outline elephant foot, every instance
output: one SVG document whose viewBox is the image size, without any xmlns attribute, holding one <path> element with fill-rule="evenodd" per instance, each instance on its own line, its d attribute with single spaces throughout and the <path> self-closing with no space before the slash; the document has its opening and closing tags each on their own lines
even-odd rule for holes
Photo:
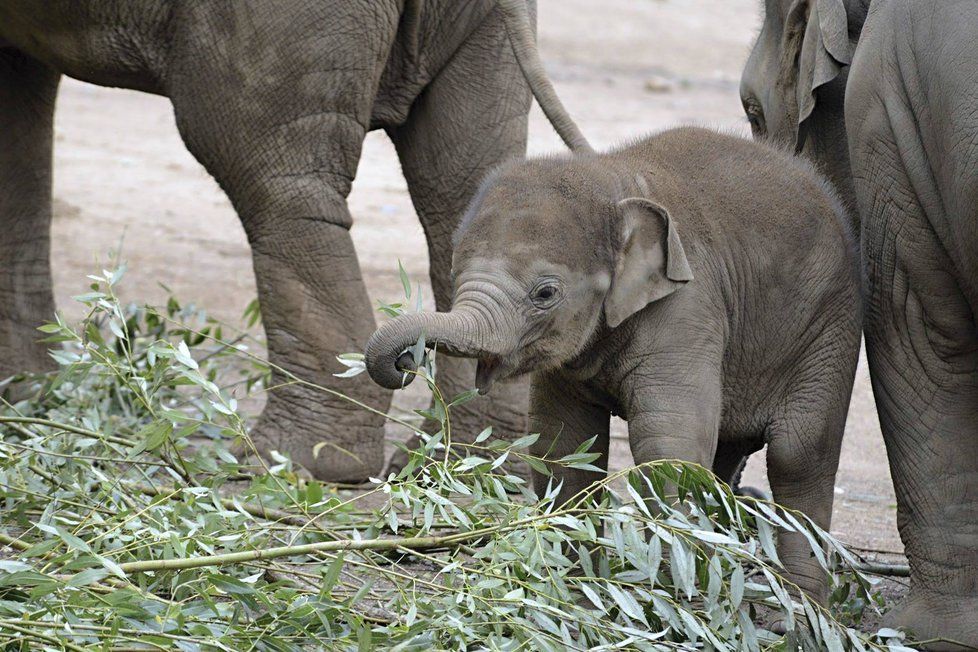
<svg viewBox="0 0 978 652">
<path fill-rule="evenodd" d="M 42 398 L 45 386 L 43 379 L 33 376 L 19 376 L 7 377 L 0 381 L 0 394 L 5 402 L 15 405 L 26 400 L 36 401 Z"/>
<path fill-rule="evenodd" d="M 297 465 L 319 480 L 327 482 L 361 483 L 380 474 L 383 462 L 383 420 L 359 408 L 338 407 L 334 404 L 326 405 L 322 395 L 299 388 L 289 387 L 287 393 L 277 392 L 271 395 L 264 411 L 250 432 L 250 436 L 258 452 L 267 463 L 271 461 L 269 453 L 273 451 L 286 455 Z"/>
<path fill-rule="evenodd" d="M 0 381 L 4 386 L 13 385 L 23 380 L 24 376 L 37 375 L 48 373 L 57 370 L 58 366 L 48 353 L 46 346 L 24 347 L 15 346 L 0 346 Z M 29 336 L 34 339 L 39 339 L 43 335 L 35 331 Z M 4 335 L 4 329 L 0 326 L 0 336 Z M 38 320 L 38 324 L 44 323 Z"/>
<path fill-rule="evenodd" d="M 5 362 L 0 367 L 0 396 L 9 403 L 14 404 L 24 400 L 37 398 L 44 383 L 43 376 L 57 370 L 57 365 L 47 352 L 25 352 L 9 353 L 5 350 L 0 356 Z"/>
<path fill-rule="evenodd" d="M 911 641 L 920 641 L 920 644 L 913 644 L 915 648 L 941 652 L 948 651 L 978 650 L 978 597 L 964 597 L 956 595 L 926 594 L 912 590 L 910 595 L 886 616 L 885 625 L 892 628 L 901 628 L 913 635 Z"/>
</svg>

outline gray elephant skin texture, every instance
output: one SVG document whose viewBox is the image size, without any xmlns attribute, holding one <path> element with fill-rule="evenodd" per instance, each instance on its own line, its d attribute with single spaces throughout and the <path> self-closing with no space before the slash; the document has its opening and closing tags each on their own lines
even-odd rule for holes
<svg viewBox="0 0 978 652">
<path fill-rule="evenodd" d="M 890 625 L 907 627 L 921 640 L 948 639 L 928 644 L 931 649 L 978 649 L 978 317 L 978 75 L 978 3 L 954 0 L 767 0 L 763 27 L 743 74 L 741 95 L 757 137 L 768 138 L 808 154 L 836 185 L 857 217 L 865 310 L 864 332 L 872 381 L 898 503 L 897 523 L 911 567 L 910 594 L 889 616 Z"/>
<path fill-rule="evenodd" d="M 352 220 L 346 204 L 367 130 L 385 129 L 394 143 L 428 242 L 436 305 L 447 310 L 451 296 L 451 235 L 484 174 L 504 160 L 525 154 L 529 88 L 514 53 L 516 32 L 532 45 L 533 1 L 519 0 L 237 0 L 230 2 L 187 0 L 5 0 L 0 3 L 0 249 L 4 267 L 0 283 L 0 376 L 46 370 L 52 364 L 34 328 L 54 315 L 49 256 L 52 120 L 60 76 L 165 95 L 171 100 L 178 129 L 188 149 L 224 189 L 240 217 L 250 244 L 275 388 L 251 435 L 260 449 L 284 451 L 321 480 L 359 481 L 381 472 L 384 418 L 309 385 L 320 385 L 351 396 L 383 412 L 390 406 L 390 393 L 362 378 L 338 381 L 336 354 L 361 350 L 376 325 L 349 232 Z M 456 417 L 458 433 L 477 432 L 490 422 L 503 437 L 525 432 L 527 388 L 516 385 L 499 395 L 468 403 Z M 455 359 L 441 366 L 442 381 L 450 393 L 471 385 L 473 362 Z M 507 21 L 515 7 L 521 11 L 526 30 Z M 317 459 L 312 453 L 315 443 L 332 442 Z M 311 384 L 291 383 L 281 369 Z"/>
<path fill-rule="evenodd" d="M 477 384 L 483 392 L 510 378 L 531 374 L 531 431 L 542 433 L 531 453 L 552 458 L 571 452 L 595 434 L 599 468 L 607 469 L 610 415 L 619 414 L 628 421 L 630 447 L 637 464 L 662 459 L 682 459 L 713 467 L 719 476 L 731 480 L 744 456 L 767 445 L 768 472 L 775 500 L 805 512 L 823 527 L 829 526 L 840 446 L 858 355 L 860 331 L 857 254 L 842 206 L 810 164 L 772 147 L 702 129 L 680 127 L 607 153 L 548 158 L 505 165 L 486 180 L 458 229 L 453 266 L 455 293 L 451 312 L 405 315 L 385 324 L 369 340 L 366 357 L 369 375 L 383 387 L 400 387 L 406 360 L 401 354 L 424 333 L 427 342 L 450 354 L 478 358 Z M 797 584 L 818 597 L 825 596 L 825 577 L 803 539 L 783 532 L 779 542 L 781 556 Z M 564 501 L 595 481 L 594 472 L 553 467 Z M 549 478 L 535 474 L 536 491 L 544 491 Z"/>
</svg>

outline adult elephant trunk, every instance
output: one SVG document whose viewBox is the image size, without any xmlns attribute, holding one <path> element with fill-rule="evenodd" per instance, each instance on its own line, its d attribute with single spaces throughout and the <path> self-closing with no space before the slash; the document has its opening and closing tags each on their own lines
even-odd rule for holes
<svg viewBox="0 0 978 652">
<path fill-rule="evenodd" d="M 593 153 L 594 150 L 567 111 L 554 89 L 546 73 L 537 48 L 534 31 L 530 21 L 525 0 L 497 0 L 518 63 L 529 85 L 534 96 L 556 131 L 568 147 L 575 152 Z"/>
<path fill-rule="evenodd" d="M 435 346 L 452 356 L 474 358 L 491 358 L 502 350 L 503 338 L 498 331 L 484 326 L 484 317 L 476 311 L 468 308 L 457 308 L 449 312 L 424 313 L 404 315 L 387 323 L 375 332 L 368 341 L 365 354 L 367 371 L 374 382 L 388 389 L 398 389 L 411 383 L 415 374 L 407 373 L 416 369 L 417 362 L 410 350 L 423 335 L 426 346 Z"/>
</svg>

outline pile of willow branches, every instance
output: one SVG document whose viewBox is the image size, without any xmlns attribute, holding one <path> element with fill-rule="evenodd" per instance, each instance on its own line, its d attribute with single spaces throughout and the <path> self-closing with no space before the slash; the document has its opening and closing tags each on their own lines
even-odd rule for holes
<svg viewBox="0 0 978 652">
<path fill-rule="evenodd" d="M 419 371 L 432 389 L 438 432 L 424 433 L 410 420 L 398 420 L 421 440 L 404 472 L 355 490 L 306 480 L 285 457 L 256 458 L 238 402 L 266 389 L 270 370 L 253 352 L 261 346 L 244 331 L 232 329 L 172 300 L 163 308 L 127 305 L 115 294 L 123 268 L 92 276 L 92 291 L 77 298 L 89 311 L 77 326 L 60 319 L 42 327 L 59 370 L 47 375 L 16 380 L 21 399 L 0 410 L 0 650 L 492 650 L 705 649 L 906 650 L 902 634 L 887 629 L 870 635 L 859 630 L 859 614 L 881 606 L 871 584 L 844 546 L 803 517 L 763 501 L 740 499 L 702 467 L 667 461 L 616 473 L 564 505 L 554 504 L 555 491 L 537 497 L 502 463 L 514 456 L 543 467 L 524 451 L 533 435 L 511 445 L 495 439 L 488 428 L 470 445 L 453 443 L 450 410 L 473 395 L 445 398 L 437 390 L 430 361 Z M 785 579 L 774 545 L 778 528 L 803 532 L 833 584 L 828 608 L 810 601 Z M 555 463 L 586 468 L 596 457 L 586 445 Z M 355 375 L 363 363 L 354 355 L 341 357 Z M 764 622 L 781 622 L 786 635 L 764 629 Z M 256 321 L 259 309 L 252 304 L 245 318 Z"/>
</svg>

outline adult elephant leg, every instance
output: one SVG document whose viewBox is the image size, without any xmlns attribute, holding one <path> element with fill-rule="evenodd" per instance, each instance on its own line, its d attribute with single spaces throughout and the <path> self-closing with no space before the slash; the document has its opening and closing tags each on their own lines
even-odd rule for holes
<svg viewBox="0 0 978 652">
<path fill-rule="evenodd" d="M 170 73 L 177 123 L 190 150 L 220 182 L 241 218 L 250 243 L 270 361 L 275 367 L 265 409 L 251 433 L 259 449 L 283 451 L 321 480 L 360 481 L 380 472 L 383 458 L 383 418 L 333 393 L 342 393 L 386 412 L 391 395 L 365 377 L 339 380 L 332 375 L 343 369 L 334 358 L 338 353 L 362 351 L 375 324 L 350 234 L 351 218 L 345 202 L 354 177 L 379 80 L 398 24 L 398 2 L 312 3 L 295 0 L 245 7 L 246 0 L 229 4 L 189 3 L 178 19 L 191 36 L 175 45 L 178 70 Z M 215 25 L 230 25 L 233 31 L 216 41 L 208 31 Z M 317 457 L 313 451 L 317 443 L 324 443 Z"/>
<path fill-rule="evenodd" d="M 40 372 L 54 367 L 36 327 L 44 321 L 52 319 L 55 311 L 50 268 L 50 243 L 53 117 L 60 74 L 41 63 L 15 50 L 0 48 L 0 198 L 0 380 L 21 372 Z"/>
<path fill-rule="evenodd" d="M 865 221 L 872 239 L 865 244 L 869 253 L 867 281 L 870 310 L 866 327 L 866 344 L 876 401 L 898 503 L 897 524 L 911 568 L 910 595 L 890 615 L 890 623 L 911 629 L 918 639 L 949 638 L 978 647 L 978 509 L 978 375 L 975 371 L 978 336 L 949 339 L 935 328 L 935 322 L 951 315 L 944 306 L 933 312 L 926 307 L 925 286 L 914 281 L 921 274 L 937 274 L 936 270 L 908 273 L 908 269 L 922 262 L 918 256 L 875 229 L 889 230 L 916 210 L 896 215 L 896 206 L 882 194 Z M 930 237 L 904 224 L 906 238 L 920 238 L 911 250 Z M 942 291 L 945 299 L 957 290 L 951 282 Z M 944 346 L 952 342 L 959 353 L 948 356 Z M 961 649 L 953 645 L 934 644 L 930 649 Z"/>
<path fill-rule="evenodd" d="M 950 638 L 978 648 L 978 329 L 975 318 L 978 305 L 978 172 L 974 148 L 959 145 L 978 141 L 978 115 L 955 98 L 975 97 L 978 88 L 973 75 L 960 73 L 978 67 L 978 29 L 973 8 L 950 3 L 919 4 L 901 1 L 874 6 L 852 67 L 846 115 L 854 177 L 862 218 L 861 245 L 865 279 L 866 315 L 865 334 L 872 381 L 898 503 L 898 525 L 911 568 L 910 595 L 891 615 L 891 623 L 911 628 L 920 639 Z M 934 48 L 918 47 L 925 42 L 957 43 L 960 47 Z M 935 649 L 960 649 L 950 644 L 936 643 Z"/>
<path fill-rule="evenodd" d="M 530 93 L 514 56 L 498 11 L 493 11 L 459 49 L 449 63 L 419 96 L 405 125 L 389 131 L 398 151 L 413 201 L 428 239 L 431 281 L 438 311 L 450 309 L 453 291 L 451 278 L 452 236 L 465 209 L 487 172 L 503 161 L 525 154 Z M 453 438 L 468 443 L 489 424 L 493 426 L 495 437 L 512 440 L 526 433 L 529 385 L 527 379 L 495 384 L 491 394 L 452 409 Z M 441 356 L 438 361 L 438 384 L 448 397 L 474 387 L 475 361 Z M 391 469 L 401 468 L 407 459 L 400 450 L 391 461 Z M 528 468 L 521 464 L 512 469 L 527 478 Z"/>
<path fill-rule="evenodd" d="M 341 370 L 334 357 L 339 353 L 363 351 L 375 324 L 350 236 L 344 190 L 328 186 L 319 189 L 318 207 L 298 207 L 277 199 L 268 207 L 269 217 L 246 220 L 270 360 L 274 367 L 267 404 L 251 435 L 259 449 L 284 451 L 320 479 L 359 482 L 379 472 L 383 461 L 383 419 L 353 403 L 305 383 L 321 386 L 359 400 L 384 413 L 389 408 L 390 394 L 363 377 L 339 380 L 331 374 Z M 318 442 L 326 442 L 318 457 L 312 451 Z"/>
<path fill-rule="evenodd" d="M 898 503 L 898 526 L 911 569 L 910 596 L 891 615 L 892 624 L 908 627 L 921 639 L 946 637 L 978 646 L 978 491 L 978 339 L 969 303 L 963 295 L 945 247 L 930 228 L 925 209 L 913 195 L 906 172 L 897 166 L 891 177 L 856 182 L 867 198 L 863 215 L 863 246 L 867 301 L 866 342 L 874 392 Z M 863 154 L 857 152 L 858 166 L 866 165 Z M 894 139 L 877 141 L 895 146 Z M 933 649 L 959 649 L 936 645 Z M 880 151 L 866 156 L 884 156 Z M 978 220 L 978 213 L 967 219 Z"/>
</svg>

